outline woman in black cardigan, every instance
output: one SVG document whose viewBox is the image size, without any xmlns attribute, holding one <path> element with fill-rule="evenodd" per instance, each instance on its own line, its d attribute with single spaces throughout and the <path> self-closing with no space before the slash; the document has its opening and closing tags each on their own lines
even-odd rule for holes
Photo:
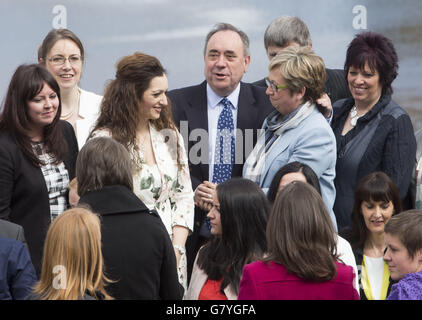
<svg viewBox="0 0 422 320">
<path fill-rule="evenodd" d="M 8 220 L 20 225 L 24 228 L 32 261 L 38 275 L 40 274 L 43 243 L 49 225 L 53 219 L 67 209 L 68 204 L 67 185 L 74 176 L 74 171 L 78 148 L 73 128 L 66 122 L 60 120 L 61 107 L 60 98 L 60 90 L 56 81 L 46 69 L 38 64 L 19 66 L 11 79 L 0 118 L 0 218 Z"/>
<path fill-rule="evenodd" d="M 364 32 L 357 35 L 350 44 L 348 48 L 344 67 L 352 97 L 347 99 L 337 101 L 333 106 L 334 116 L 331 124 L 337 141 L 337 155 L 335 185 L 336 189 L 336 197 L 334 208 L 339 231 L 351 227 L 351 217 L 354 200 L 354 191 L 359 181 L 368 174 L 377 171 L 381 171 L 387 174 L 393 181 L 397 187 L 405 210 L 412 206 L 405 202 L 415 164 L 416 142 L 410 117 L 405 110 L 392 100 L 392 83 L 398 73 L 398 57 L 392 42 L 381 34 L 370 32 Z"/>
<path fill-rule="evenodd" d="M 172 243 L 167 231 L 158 214 L 155 210 L 150 211 L 145 205 L 132 191 L 133 187 L 132 174 L 132 163 L 129 153 L 122 144 L 108 137 L 100 137 L 89 140 L 80 151 L 76 166 L 78 184 L 79 204 L 86 205 L 101 216 L 102 249 L 107 277 L 113 281 L 106 288 L 108 293 L 116 299 L 123 299 L 174 300 L 181 299 L 183 295 L 183 287 L 179 284 L 176 265 L 176 259 Z"/>
</svg>

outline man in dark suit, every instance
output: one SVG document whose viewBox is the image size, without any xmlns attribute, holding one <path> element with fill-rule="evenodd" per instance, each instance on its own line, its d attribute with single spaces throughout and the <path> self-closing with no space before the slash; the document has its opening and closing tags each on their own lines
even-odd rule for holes
<svg viewBox="0 0 422 320">
<path fill-rule="evenodd" d="M 264 43 L 268 58 L 270 60 L 282 49 L 293 45 L 306 46 L 312 49 L 312 40 L 308 28 L 304 22 L 297 17 L 287 16 L 281 16 L 270 23 L 265 32 L 264 37 Z M 326 69 L 326 79 L 324 88 L 324 92 L 328 95 L 332 103 L 338 100 L 349 97 L 351 95 L 348 87 L 343 69 Z M 262 79 L 253 83 L 253 84 L 267 88 L 265 79 Z"/>
<path fill-rule="evenodd" d="M 196 254 L 199 248 L 210 235 L 204 220 L 206 213 L 212 206 L 212 197 L 216 184 L 235 176 L 241 176 L 243 163 L 256 142 L 257 132 L 261 127 L 264 119 L 273 109 L 264 88 L 241 82 L 242 77 L 247 70 L 250 63 L 249 42 L 247 35 L 230 24 L 219 23 L 207 34 L 204 52 L 204 59 L 205 65 L 204 72 L 206 80 L 198 85 L 170 91 L 168 95 L 172 103 L 174 120 L 187 144 L 187 148 L 192 184 L 195 191 L 195 220 L 193 233 L 188 239 L 186 245 L 188 264 L 188 277 L 189 279 Z M 235 146 L 230 149 L 232 156 L 232 164 L 229 170 L 229 174 L 218 177 L 219 172 L 216 155 L 219 151 L 219 133 L 222 116 L 229 100 L 229 116 L 224 118 L 230 123 L 234 133 L 232 142 Z"/>
</svg>

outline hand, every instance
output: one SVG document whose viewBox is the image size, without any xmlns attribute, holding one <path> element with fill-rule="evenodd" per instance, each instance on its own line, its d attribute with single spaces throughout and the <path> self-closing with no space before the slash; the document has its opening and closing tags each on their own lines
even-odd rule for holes
<svg viewBox="0 0 422 320">
<path fill-rule="evenodd" d="M 206 202 L 202 200 L 201 200 L 198 205 L 203 211 L 208 212 L 212 209 L 213 205 L 212 203 Z"/>
<path fill-rule="evenodd" d="M 204 204 L 204 203 L 208 203 L 212 204 L 213 198 L 213 196 L 216 186 L 217 185 L 208 181 L 204 181 L 203 183 L 198 186 L 195 192 L 194 199 L 195 205 L 200 206 L 201 202 Z"/>
<path fill-rule="evenodd" d="M 330 97 L 325 93 L 324 92 L 320 98 L 316 100 L 316 103 L 320 105 L 322 108 L 322 112 L 325 118 L 329 119 L 331 117 L 332 111 L 332 106 Z"/>
</svg>

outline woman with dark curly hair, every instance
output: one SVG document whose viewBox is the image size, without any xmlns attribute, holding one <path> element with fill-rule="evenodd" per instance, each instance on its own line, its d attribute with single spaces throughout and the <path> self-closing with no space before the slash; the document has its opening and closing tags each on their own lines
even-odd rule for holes
<svg viewBox="0 0 422 320">
<path fill-rule="evenodd" d="M 158 59 L 152 56 L 139 52 L 122 58 L 117 64 L 116 78 L 107 85 L 100 109 L 100 114 L 91 136 L 110 136 L 121 143 L 127 148 L 131 155 L 133 166 L 133 191 L 150 210 L 155 209 L 160 216 L 172 240 L 176 256 L 179 274 L 179 280 L 186 289 L 186 264 L 185 243 L 189 232 L 193 229 L 194 207 L 193 195 L 186 153 L 183 140 L 174 123 L 171 116 L 170 103 L 167 97 L 168 81 L 163 67 Z"/>
<path fill-rule="evenodd" d="M 398 57 L 392 42 L 387 38 L 380 34 L 372 32 L 365 32 L 358 35 L 353 39 L 348 48 L 344 67 L 352 97 L 337 101 L 333 106 L 334 114 L 332 122 L 332 127 L 336 137 L 337 145 L 337 158 L 335 184 L 337 193 L 334 208 L 339 230 L 350 226 L 353 203 L 353 193 L 360 179 L 372 172 L 381 171 L 387 174 L 393 181 L 397 187 L 402 201 L 406 198 L 415 162 L 416 144 L 412 123 L 407 112 L 392 100 L 392 83 L 398 73 Z"/>
</svg>

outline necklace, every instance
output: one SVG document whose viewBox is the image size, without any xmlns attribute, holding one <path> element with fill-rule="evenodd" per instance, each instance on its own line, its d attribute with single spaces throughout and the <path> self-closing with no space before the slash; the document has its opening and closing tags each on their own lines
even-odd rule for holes
<svg viewBox="0 0 422 320">
<path fill-rule="evenodd" d="M 350 115 L 350 124 L 354 127 L 355 127 L 358 119 L 364 115 L 358 116 L 357 114 L 357 110 L 356 105 L 354 105 L 351 110 Z"/>
<path fill-rule="evenodd" d="M 79 88 L 76 92 L 77 96 L 77 102 L 78 100 L 77 108 L 71 108 L 71 110 L 66 114 L 62 113 L 60 117 L 63 120 L 67 120 L 73 117 L 75 110 L 77 110 L 79 109 L 80 97 L 80 93 Z"/>
<path fill-rule="evenodd" d="M 62 113 L 60 118 L 63 120 L 67 120 L 71 118 L 72 117 L 74 113 L 74 109 L 70 109 L 72 110 L 66 114 L 64 114 Z"/>
</svg>

